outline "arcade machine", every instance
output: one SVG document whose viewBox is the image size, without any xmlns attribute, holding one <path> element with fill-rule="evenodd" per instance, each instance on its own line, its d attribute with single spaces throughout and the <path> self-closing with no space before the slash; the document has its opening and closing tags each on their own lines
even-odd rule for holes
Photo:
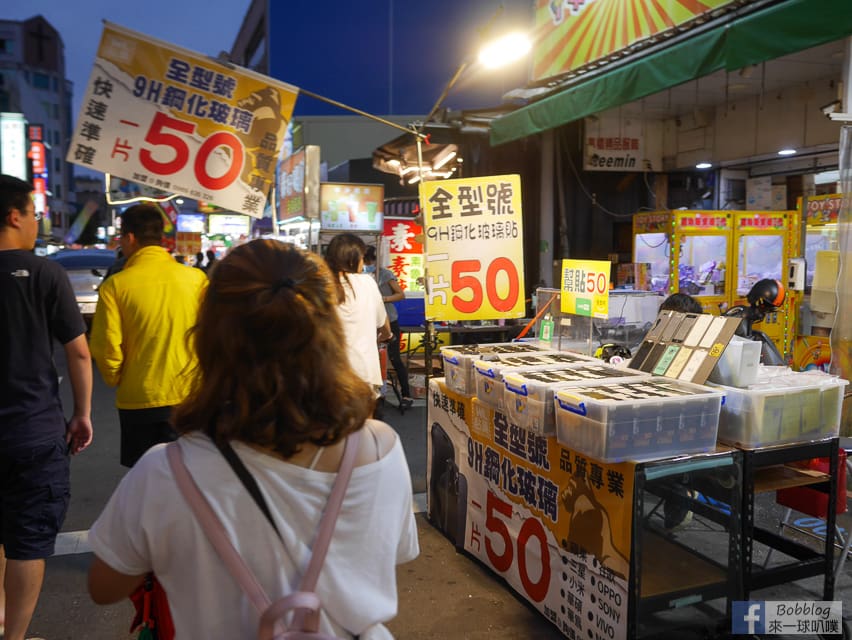
<svg viewBox="0 0 852 640">
<path fill-rule="evenodd" d="M 838 265 L 838 218 L 842 203 L 842 193 L 808 197 L 804 202 L 800 197 L 797 204 L 800 219 L 804 221 L 804 256 L 806 264 L 805 284 L 806 290 L 802 300 L 801 311 L 793 348 L 793 368 L 799 370 L 818 369 L 827 371 L 831 360 L 829 336 L 834 320 L 836 305 L 834 291 Z"/>
<path fill-rule="evenodd" d="M 677 292 L 685 293 L 697 298 L 707 313 L 718 314 L 729 306 L 730 276 L 728 268 L 732 245 L 733 211 L 696 211 L 681 210 L 669 212 L 657 212 L 636 214 L 633 219 L 634 241 L 634 262 L 651 263 L 651 288 L 667 295 Z"/>
<path fill-rule="evenodd" d="M 728 306 L 748 305 L 747 295 L 759 281 L 766 279 L 786 282 L 787 270 L 791 258 L 799 255 L 798 223 L 799 217 L 796 211 L 734 211 L 733 252 L 733 269 L 736 279 L 736 285 L 728 300 Z M 787 356 L 793 352 L 793 340 L 798 317 L 799 293 L 794 290 L 788 290 L 787 295 L 780 307 L 767 313 L 761 323 L 761 329 L 775 344 L 779 352 Z"/>
</svg>

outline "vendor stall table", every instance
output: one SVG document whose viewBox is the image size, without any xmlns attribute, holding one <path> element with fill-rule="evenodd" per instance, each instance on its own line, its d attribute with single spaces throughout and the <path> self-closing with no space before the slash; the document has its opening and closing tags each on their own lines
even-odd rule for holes
<svg viewBox="0 0 852 640">
<path fill-rule="evenodd" d="M 828 480 L 837 477 L 839 441 L 837 437 L 817 441 L 779 446 L 769 446 L 743 452 L 742 512 L 742 556 L 744 599 L 754 590 L 814 576 L 824 575 L 823 600 L 834 600 L 834 542 L 836 513 L 837 483 Z M 822 550 L 816 551 L 755 522 L 754 500 L 756 495 L 796 486 L 806 486 L 827 493 L 826 533 Z M 754 545 L 756 541 L 795 559 L 795 562 L 763 569 L 753 562 Z M 788 464 L 805 462 L 813 458 L 829 458 L 829 474 L 795 467 Z"/>
<path fill-rule="evenodd" d="M 749 450 L 718 446 L 714 451 L 675 456 L 660 460 L 612 462 L 598 460 L 562 443 L 519 427 L 500 409 L 449 388 L 442 379 L 432 379 L 428 394 L 428 510 L 431 521 L 459 547 L 495 572 L 570 638 L 636 638 L 684 624 L 675 610 L 714 600 L 726 611 L 708 622 L 724 635 L 731 627 L 732 601 L 745 600 L 753 590 L 815 576 L 824 576 L 824 600 L 834 599 L 833 555 L 836 484 L 826 481 L 837 472 L 837 438 Z M 808 485 L 829 495 L 825 547 L 816 552 L 755 522 L 754 496 L 786 487 Z M 701 526 L 667 530 L 659 511 L 678 504 L 693 513 Z M 792 562 L 762 570 L 752 562 L 755 543 L 767 545 L 793 558 Z M 829 474 L 797 468 L 794 463 L 818 457 L 830 459 Z"/>
</svg>

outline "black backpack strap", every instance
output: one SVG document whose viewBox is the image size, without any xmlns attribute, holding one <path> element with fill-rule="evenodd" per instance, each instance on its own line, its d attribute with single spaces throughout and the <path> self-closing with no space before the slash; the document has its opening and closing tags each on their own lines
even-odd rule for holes
<svg viewBox="0 0 852 640">
<path fill-rule="evenodd" d="M 263 514 L 283 543 L 283 539 L 272 517 L 271 512 L 256 481 L 232 447 L 228 441 L 220 444 L 214 440 L 217 447 L 247 490 Z"/>
</svg>

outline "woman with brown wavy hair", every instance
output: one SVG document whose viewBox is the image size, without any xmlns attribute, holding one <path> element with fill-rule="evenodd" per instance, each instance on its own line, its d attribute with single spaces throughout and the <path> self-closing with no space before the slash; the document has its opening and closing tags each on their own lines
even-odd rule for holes
<svg viewBox="0 0 852 640">
<path fill-rule="evenodd" d="M 273 240 L 258 240 L 236 248 L 216 265 L 191 338 L 199 362 L 190 397 L 174 413 L 180 448 L 189 471 L 223 523 L 234 546 L 272 599 L 297 590 L 349 433 L 364 428 L 355 467 L 316 590 L 323 605 L 320 629 L 340 637 L 385 638 L 391 636 L 381 624 L 397 614 L 395 565 L 413 559 L 419 551 L 412 512 L 410 475 L 399 439 L 387 424 L 367 419 L 374 405 L 368 384 L 354 375 L 346 359 L 339 357 L 343 342 L 334 278 L 321 257 Z M 95 556 L 89 575 L 89 591 L 96 602 L 106 604 L 126 598 L 152 570 L 167 592 L 178 638 L 255 637 L 259 616 L 210 545 L 176 487 L 163 445 L 150 449 L 124 479 L 89 534 Z M 278 532 L 268 523 L 219 449 L 231 449 L 256 480 Z"/>
</svg>

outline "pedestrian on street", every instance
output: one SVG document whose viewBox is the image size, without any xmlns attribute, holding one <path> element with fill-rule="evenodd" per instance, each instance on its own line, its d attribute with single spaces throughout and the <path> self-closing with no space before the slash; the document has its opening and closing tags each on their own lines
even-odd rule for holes
<svg viewBox="0 0 852 640">
<path fill-rule="evenodd" d="M 413 405 L 411 394 L 407 369 L 402 360 L 400 352 L 401 333 L 396 306 L 392 303 L 405 299 L 405 294 L 401 288 L 395 273 L 383 267 L 378 267 L 376 263 L 377 256 L 375 247 L 367 246 L 364 256 L 365 273 L 376 273 L 376 279 L 388 317 L 392 334 L 387 344 L 388 356 L 396 372 L 402 396 L 401 405 L 404 409 Z"/>
<path fill-rule="evenodd" d="M 215 551 L 180 492 L 167 457 L 167 448 L 177 446 L 195 483 L 223 524 L 226 536 L 272 601 L 298 591 L 307 562 L 315 546 L 315 535 L 351 434 L 360 434 L 352 473 L 315 591 L 322 603 L 319 630 L 334 637 L 385 640 L 393 637 L 383 624 L 397 614 L 396 566 L 414 559 L 419 553 L 410 475 L 400 439 L 388 424 L 368 419 L 373 406 L 371 389 L 339 354 L 344 335 L 337 310 L 336 280 L 320 256 L 274 240 L 256 240 L 235 248 L 216 266 L 192 336 L 198 364 L 190 395 L 175 411 L 175 427 L 182 435 L 176 445 L 153 447 L 125 477 L 88 534 L 95 556 L 89 571 L 89 592 L 95 602 L 103 605 L 123 600 L 141 584 L 145 573 L 153 571 L 167 594 L 177 638 L 257 638 L 260 615 Z"/>
<path fill-rule="evenodd" d="M 217 259 L 215 250 L 209 248 L 206 252 L 207 262 L 204 268 L 208 275 L 209 276 L 217 263 Z"/>
<path fill-rule="evenodd" d="M 5 640 L 23 640 L 35 609 L 43 581 L 46 557 L 53 555 L 56 537 L 63 523 L 70 499 L 70 473 L 69 454 L 81 453 L 92 441 L 91 407 L 92 387 L 92 365 L 85 334 L 86 328 L 67 275 L 59 264 L 33 255 L 41 215 L 35 211 L 31 185 L 12 176 L 0 174 L 0 358 L 0 549 L 0 626 L 5 625 Z M 63 344 L 74 403 L 73 414 L 67 424 L 60 398 L 58 374 L 54 365 L 53 340 Z"/>
<path fill-rule="evenodd" d="M 91 351 L 106 384 L 117 387 L 116 400 L 121 431 L 120 460 L 122 465 L 130 467 L 154 444 L 174 440 L 176 435 L 170 423 L 172 408 L 183 400 L 188 393 L 191 380 L 190 370 L 195 362 L 188 345 L 187 333 L 195 323 L 200 299 L 207 282 L 206 274 L 196 269 L 188 269 L 176 262 L 162 246 L 163 218 L 158 208 L 151 204 L 138 204 L 127 209 L 122 216 L 121 248 L 127 260 L 123 269 L 102 283 L 91 332 Z"/>
<path fill-rule="evenodd" d="M 338 311 L 343 327 L 347 357 L 352 368 L 359 377 L 373 387 L 373 397 L 378 399 L 380 388 L 384 385 L 377 342 L 385 342 L 391 338 L 390 323 L 376 282 L 372 276 L 363 273 L 365 244 L 357 235 L 345 233 L 334 237 L 328 246 L 325 258 L 336 280 Z"/>
</svg>

